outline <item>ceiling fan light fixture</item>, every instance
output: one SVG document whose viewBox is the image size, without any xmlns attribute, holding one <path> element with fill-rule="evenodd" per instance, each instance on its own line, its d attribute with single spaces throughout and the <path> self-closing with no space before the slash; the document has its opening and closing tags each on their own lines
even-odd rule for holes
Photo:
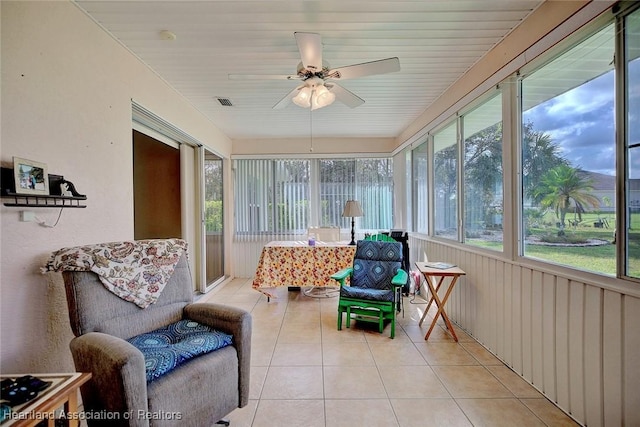
<svg viewBox="0 0 640 427">
<path fill-rule="evenodd" d="M 177 37 L 176 34 L 168 30 L 161 30 L 159 34 L 162 40 L 166 40 L 171 41 L 176 40 Z"/>
<path fill-rule="evenodd" d="M 286 96 L 274 105 L 272 109 L 282 109 L 286 107 L 292 102 L 302 108 L 309 108 L 313 110 L 331 105 L 336 99 L 350 108 L 354 108 L 364 104 L 364 100 L 337 83 L 333 80 L 345 80 L 400 71 L 400 63 L 398 57 L 389 58 L 331 69 L 329 65 L 322 57 L 323 46 L 320 34 L 315 33 L 295 32 L 294 34 L 302 62 L 298 63 L 296 75 L 263 75 L 263 79 L 271 79 L 302 80 L 302 84 L 288 92 Z M 260 75 L 235 75 L 229 74 L 229 79 L 235 80 L 260 78 Z"/>
<path fill-rule="evenodd" d="M 332 104 L 335 100 L 335 95 L 327 89 L 324 85 L 319 85 L 316 89 L 314 93 L 312 105 L 312 109 L 322 108 Z"/>
<path fill-rule="evenodd" d="M 303 108 L 309 108 L 311 105 L 311 101 L 312 91 L 310 87 L 306 86 L 301 89 L 298 93 L 292 100 L 295 104 Z"/>
</svg>

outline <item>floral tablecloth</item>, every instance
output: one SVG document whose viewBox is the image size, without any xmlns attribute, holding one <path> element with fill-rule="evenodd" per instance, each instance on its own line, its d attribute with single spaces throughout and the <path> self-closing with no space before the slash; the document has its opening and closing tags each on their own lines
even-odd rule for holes
<svg viewBox="0 0 640 427">
<path fill-rule="evenodd" d="M 309 246 L 307 242 L 295 241 L 273 241 L 264 246 L 257 267 L 252 287 L 269 297 L 273 297 L 273 288 L 281 286 L 299 287 L 312 286 L 317 287 L 338 286 L 338 283 L 329 277 L 343 268 L 352 266 L 356 248 L 345 243 L 330 243 L 316 242 L 315 246 Z"/>
</svg>

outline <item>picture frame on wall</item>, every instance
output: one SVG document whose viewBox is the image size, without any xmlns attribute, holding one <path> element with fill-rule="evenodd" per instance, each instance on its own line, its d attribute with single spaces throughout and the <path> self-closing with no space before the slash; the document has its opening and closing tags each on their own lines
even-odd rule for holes
<svg viewBox="0 0 640 427">
<path fill-rule="evenodd" d="M 49 182 L 47 164 L 18 157 L 13 157 L 14 169 L 15 193 L 20 194 L 49 195 Z"/>
</svg>

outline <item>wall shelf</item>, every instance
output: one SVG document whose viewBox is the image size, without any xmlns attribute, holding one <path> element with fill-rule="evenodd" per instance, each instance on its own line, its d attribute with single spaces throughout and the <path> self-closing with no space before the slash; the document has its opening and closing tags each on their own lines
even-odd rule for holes
<svg viewBox="0 0 640 427">
<path fill-rule="evenodd" d="M 86 205 L 80 204 L 80 202 L 86 200 L 86 196 L 78 197 L 71 197 L 55 195 L 30 195 L 11 193 L 9 192 L 2 195 L 2 199 L 13 199 L 9 202 L 3 202 L 4 206 L 11 207 L 42 208 L 86 208 Z"/>
<path fill-rule="evenodd" d="M 84 208 L 88 207 L 80 202 L 87 200 L 86 195 L 79 194 L 73 188 L 72 193 L 75 196 L 62 196 L 61 193 L 60 183 L 65 182 L 73 186 L 69 181 L 65 181 L 63 175 L 48 174 L 50 194 L 19 194 L 15 192 L 15 185 L 13 169 L 1 167 L 0 170 L 0 193 L 4 206 L 10 207 L 33 208 Z"/>
</svg>

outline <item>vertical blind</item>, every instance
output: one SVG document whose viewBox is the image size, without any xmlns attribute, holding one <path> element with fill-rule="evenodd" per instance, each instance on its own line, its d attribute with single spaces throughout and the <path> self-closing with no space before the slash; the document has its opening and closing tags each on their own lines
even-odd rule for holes
<svg viewBox="0 0 640 427">
<path fill-rule="evenodd" d="M 248 239 L 254 236 L 272 235 L 279 239 L 294 238 L 307 232 L 308 227 L 317 226 L 323 227 L 336 226 L 345 229 L 350 228 L 350 218 L 342 218 L 342 211 L 347 200 L 359 200 L 365 217 L 355 219 L 358 230 L 387 230 L 392 227 L 393 167 L 391 158 L 370 159 L 285 159 L 281 160 L 265 159 L 250 159 L 234 160 L 235 216 L 235 233 L 237 239 Z"/>
</svg>

